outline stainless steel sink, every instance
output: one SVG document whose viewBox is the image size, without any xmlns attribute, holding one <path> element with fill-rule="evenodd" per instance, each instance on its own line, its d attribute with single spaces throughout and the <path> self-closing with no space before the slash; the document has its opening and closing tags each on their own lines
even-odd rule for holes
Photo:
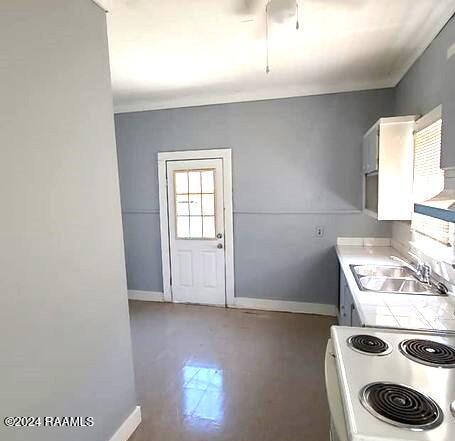
<svg viewBox="0 0 455 441">
<path fill-rule="evenodd" d="M 376 277 L 372 276 L 360 277 L 361 287 L 368 291 L 399 293 L 406 293 L 436 295 L 439 293 L 434 291 L 432 286 L 423 283 L 416 280 L 410 280 L 402 278 Z"/>
<path fill-rule="evenodd" d="M 360 266 L 354 266 L 354 274 L 356 274 L 360 277 L 369 276 L 382 277 L 405 278 L 413 277 L 413 273 L 409 268 L 402 266 L 381 266 L 365 265 Z"/>
<path fill-rule="evenodd" d="M 351 265 L 351 269 L 360 290 L 366 291 L 401 294 L 409 294 L 437 296 L 442 294 L 435 285 L 421 282 L 417 279 L 412 271 L 408 268 L 404 266 L 384 266 L 362 265 Z"/>
</svg>

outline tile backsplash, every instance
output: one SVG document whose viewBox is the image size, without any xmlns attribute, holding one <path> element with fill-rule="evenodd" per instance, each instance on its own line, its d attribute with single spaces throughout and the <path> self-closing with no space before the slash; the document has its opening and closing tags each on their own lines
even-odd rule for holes
<svg viewBox="0 0 455 441">
<path fill-rule="evenodd" d="M 410 244 L 412 240 L 411 223 L 404 221 L 394 221 L 392 224 L 392 246 L 402 254 L 408 257 L 408 252 L 411 250 L 432 267 L 432 270 L 446 281 L 455 286 L 455 269 L 454 265 L 440 261 L 433 257 L 430 257 L 421 250 L 415 248 Z"/>
</svg>

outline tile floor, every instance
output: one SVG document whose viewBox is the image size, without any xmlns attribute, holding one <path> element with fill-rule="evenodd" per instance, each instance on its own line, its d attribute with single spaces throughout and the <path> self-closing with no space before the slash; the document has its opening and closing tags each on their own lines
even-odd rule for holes
<svg viewBox="0 0 455 441">
<path fill-rule="evenodd" d="M 235 310 L 198 306 L 165 304 L 131 301 L 130 306 L 133 345 L 138 401 L 142 408 L 143 421 L 130 441 L 228 441 L 328 441 L 329 416 L 325 393 L 323 366 L 324 352 L 330 326 L 335 320 L 331 318 L 298 314 Z"/>
</svg>

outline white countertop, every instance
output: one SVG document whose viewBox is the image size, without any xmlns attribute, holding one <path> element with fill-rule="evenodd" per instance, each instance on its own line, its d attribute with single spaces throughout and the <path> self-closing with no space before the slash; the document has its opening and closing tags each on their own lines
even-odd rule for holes
<svg viewBox="0 0 455 441">
<path fill-rule="evenodd" d="M 364 246 L 338 245 L 336 249 L 341 267 L 344 273 L 362 323 L 366 326 L 425 330 L 436 331 L 434 330 L 455 332 L 455 296 L 432 296 L 380 293 L 361 291 L 358 287 L 350 268 L 350 264 L 361 265 L 365 264 L 384 265 L 398 265 L 389 257 L 394 256 L 402 257 L 394 248 L 386 246 Z"/>
</svg>

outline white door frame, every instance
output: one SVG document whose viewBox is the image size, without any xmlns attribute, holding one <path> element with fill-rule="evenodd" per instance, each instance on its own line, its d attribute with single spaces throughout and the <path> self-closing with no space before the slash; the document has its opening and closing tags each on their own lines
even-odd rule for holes
<svg viewBox="0 0 455 441">
<path fill-rule="evenodd" d="M 161 241 L 162 264 L 164 297 L 164 301 L 168 302 L 172 302 L 171 275 L 171 270 L 168 209 L 167 176 L 167 161 L 210 159 L 223 159 L 223 179 L 224 187 L 223 192 L 224 202 L 225 242 L 225 262 L 226 306 L 234 306 L 234 256 L 233 223 L 232 180 L 232 149 L 212 149 L 210 150 L 199 150 L 185 151 L 163 152 L 158 153 L 158 166 L 159 188 Z"/>
</svg>

